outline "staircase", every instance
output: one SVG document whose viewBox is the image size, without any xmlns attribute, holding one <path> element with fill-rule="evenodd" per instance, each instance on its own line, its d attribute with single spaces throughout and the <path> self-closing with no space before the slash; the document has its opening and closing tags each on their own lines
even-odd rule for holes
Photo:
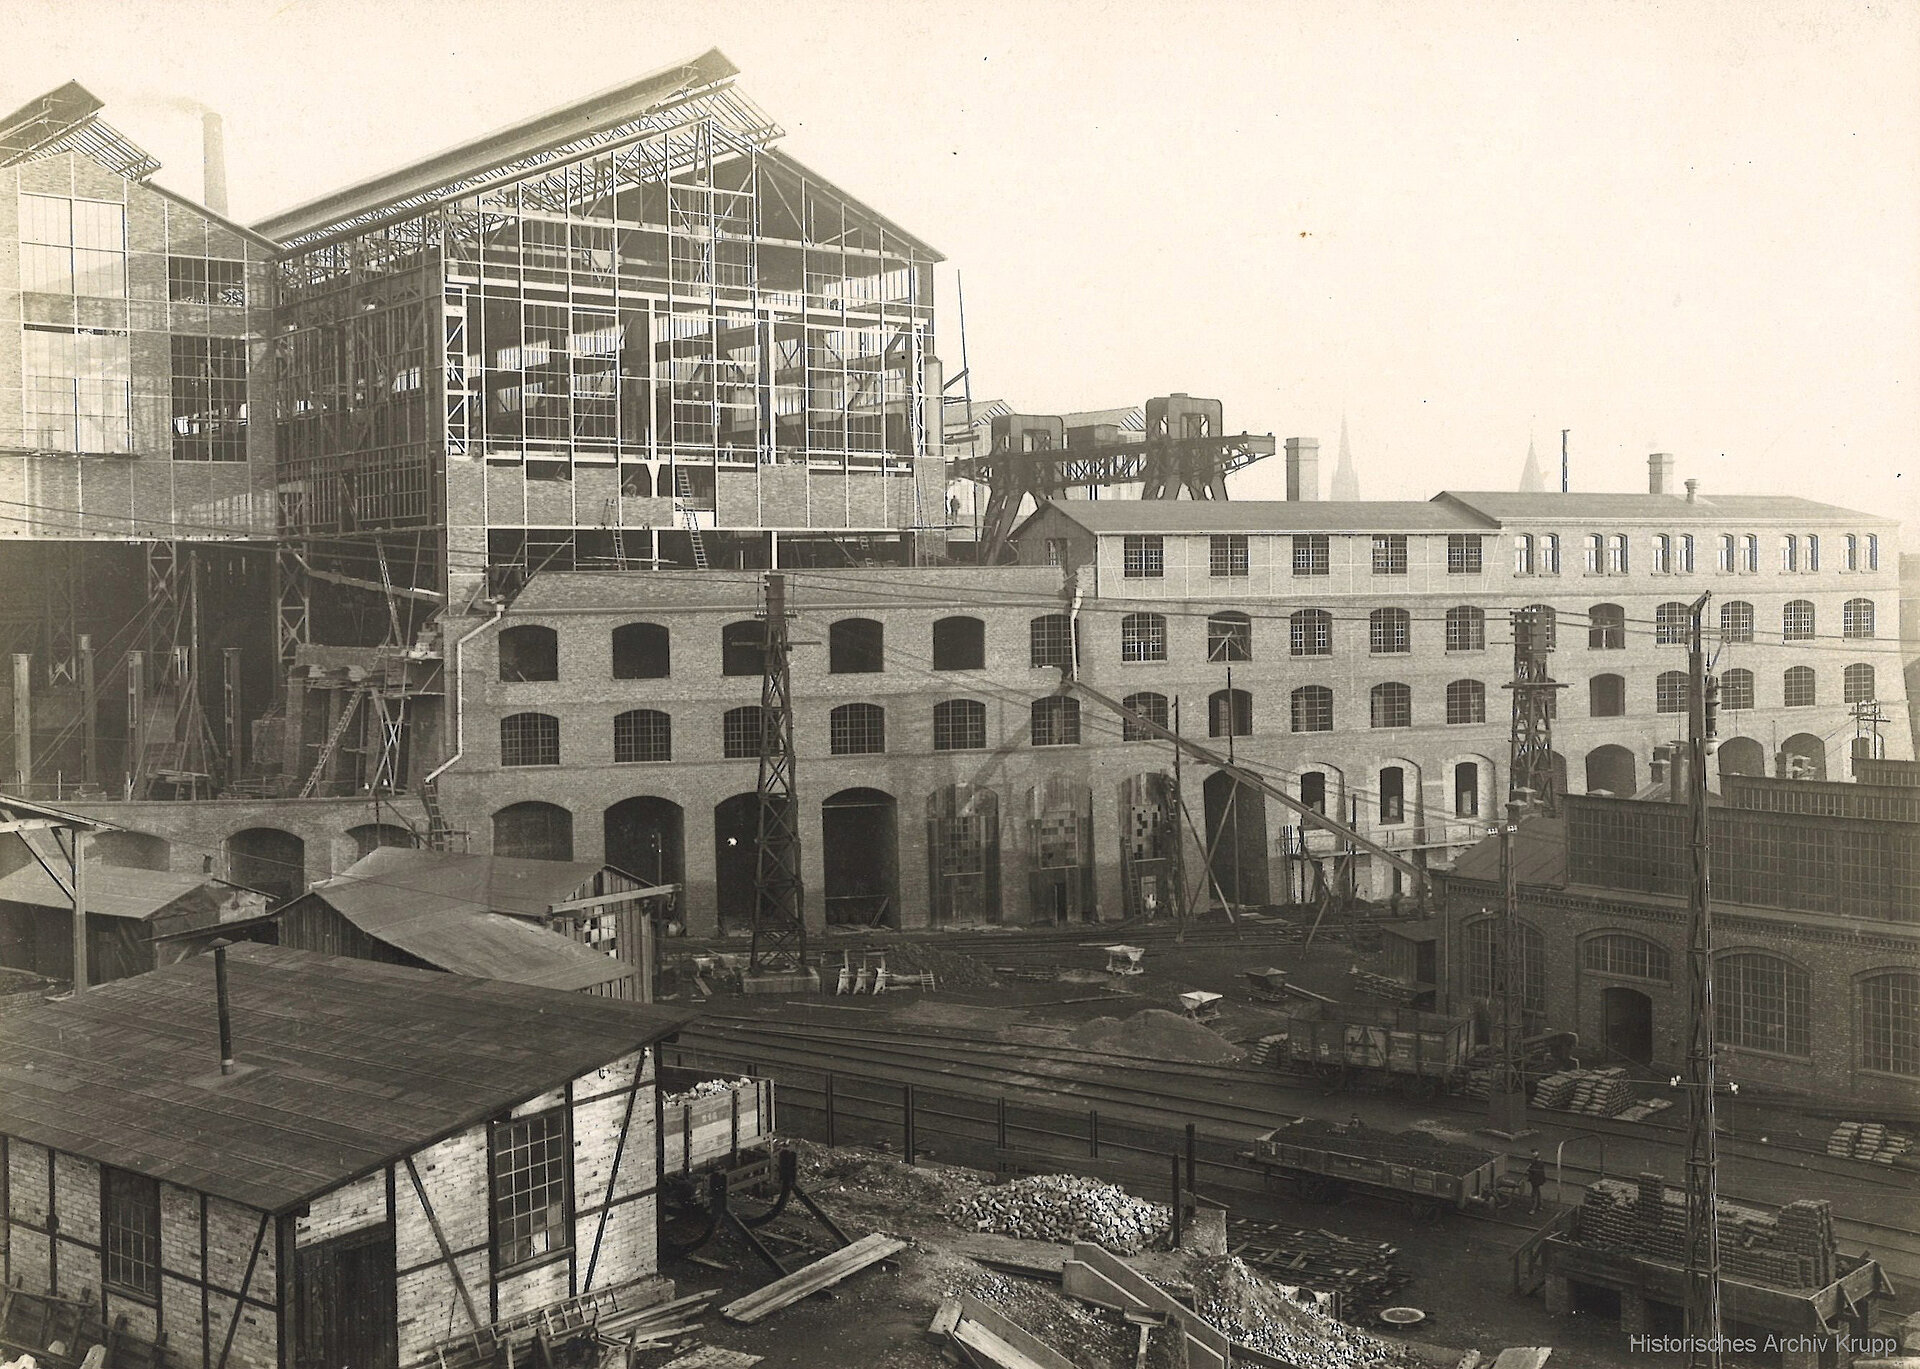
<svg viewBox="0 0 1920 1369">
<path fill-rule="evenodd" d="M 674 468 L 675 476 L 675 502 L 681 513 L 684 524 L 689 534 L 696 568 L 703 571 L 709 569 L 709 564 L 693 504 L 690 480 L 685 469 L 676 463 Z"/>
</svg>

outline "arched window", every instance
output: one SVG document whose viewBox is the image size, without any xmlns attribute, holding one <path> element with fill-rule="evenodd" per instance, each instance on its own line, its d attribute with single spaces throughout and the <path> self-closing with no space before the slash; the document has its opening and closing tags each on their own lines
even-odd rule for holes
<svg viewBox="0 0 1920 1369">
<path fill-rule="evenodd" d="M 1544 534 L 1540 539 L 1538 545 L 1539 574 L 1556 576 L 1561 573 L 1560 537 L 1556 534 Z"/>
<path fill-rule="evenodd" d="M 534 625 L 522 625 L 502 630 L 498 636 L 498 674 L 501 681 L 553 681 L 558 679 L 557 636 L 553 628 Z"/>
<path fill-rule="evenodd" d="M 1036 746 L 1078 745 L 1081 737 L 1079 704 L 1076 698 L 1054 695 L 1035 700 L 1031 707 L 1031 743 Z"/>
<path fill-rule="evenodd" d="M 1626 714 L 1626 682 L 1623 676 L 1616 674 L 1602 674 L 1591 677 L 1589 682 L 1590 702 L 1590 717 L 1620 717 Z"/>
<path fill-rule="evenodd" d="M 884 670 L 884 626 L 879 621 L 857 617 L 837 620 L 829 627 L 829 672 L 834 674 L 847 673 L 876 673 Z"/>
<path fill-rule="evenodd" d="M 1821 547 L 1819 534 L 1808 534 L 1805 538 L 1805 554 L 1804 558 L 1805 570 L 1809 572 L 1817 572 L 1821 569 L 1820 560 Z"/>
<path fill-rule="evenodd" d="M 1066 614 L 1048 614 L 1036 617 L 1030 621 L 1030 663 L 1033 668 L 1071 668 L 1074 663 L 1074 637 L 1072 620 Z"/>
<path fill-rule="evenodd" d="M 500 720 L 500 763 L 503 767 L 556 766 L 560 763 L 559 718 L 535 711 L 508 715 Z"/>
<path fill-rule="evenodd" d="M 1860 567 L 1859 562 L 1859 540 L 1857 534 L 1846 534 L 1844 540 L 1844 570 L 1851 572 L 1858 571 Z"/>
<path fill-rule="evenodd" d="M 1788 668 L 1783 677 L 1783 702 L 1785 707 L 1791 708 L 1816 706 L 1817 700 L 1816 678 L 1814 668 L 1805 666 Z"/>
<path fill-rule="evenodd" d="M 1550 605 L 1536 603 L 1522 608 L 1517 616 L 1530 615 L 1537 646 L 1542 650 L 1551 651 L 1557 649 L 1557 613 Z"/>
<path fill-rule="evenodd" d="M 1469 605 L 1460 605 L 1448 609 L 1445 614 L 1445 650 L 1452 652 L 1481 651 L 1485 649 L 1485 614 L 1480 608 Z"/>
<path fill-rule="evenodd" d="M 1876 634 L 1876 616 L 1874 600 L 1862 598 L 1848 600 L 1843 606 L 1843 637 L 1850 639 L 1873 639 Z"/>
<path fill-rule="evenodd" d="M 502 857 L 526 859 L 569 860 L 573 858 L 573 819 L 570 810 L 554 804 L 537 801 L 523 801 L 500 809 L 492 815 L 492 854 Z"/>
<path fill-rule="evenodd" d="M 755 759 L 761 755 L 765 718 L 761 705 L 753 705 L 728 710 L 723 716 L 723 756 L 729 759 Z"/>
<path fill-rule="evenodd" d="M 932 668 L 936 670 L 984 670 L 984 622 L 978 618 L 967 616 L 952 616 L 937 620 L 932 627 Z"/>
<path fill-rule="evenodd" d="M 1535 543 L 1532 535 L 1522 534 L 1514 537 L 1514 574 L 1522 576 L 1535 574 Z"/>
<path fill-rule="evenodd" d="M 1676 573 L 1691 574 L 1695 568 L 1695 540 L 1692 534 L 1681 534 L 1676 545 Z"/>
<path fill-rule="evenodd" d="M 1670 955 L 1666 948 L 1645 938 L 1625 933 L 1605 933 L 1588 938 L 1582 945 L 1582 967 L 1588 972 L 1618 978 L 1632 978 L 1666 983 L 1671 981 Z"/>
<path fill-rule="evenodd" d="M 1247 691 L 1238 689 L 1224 690 L 1215 691 L 1209 698 L 1209 736 L 1216 737 L 1250 735 L 1253 729 L 1252 695 Z"/>
<path fill-rule="evenodd" d="M 1291 613 L 1289 622 L 1290 651 L 1293 656 L 1326 656 L 1331 654 L 1332 620 L 1329 612 L 1321 609 L 1302 609 Z"/>
<path fill-rule="evenodd" d="M 1629 573 L 1630 568 L 1629 551 L 1629 539 L 1625 533 L 1607 535 L 1606 544 L 1606 573 L 1610 575 L 1623 575 Z"/>
<path fill-rule="evenodd" d="M 1373 686 L 1371 693 L 1371 710 L 1370 725 L 1374 728 L 1400 728 L 1412 726 L 1411 689 L 1405 683 L 1387 682 Z"/>
<path fill-rule="evenodd" d="M 983 702 L 969 699 L 957 699 L 936 703 L 933 712 L 933 750 L 940 751 L 973 750 L 986 748 L 986 708 Z"/>
<path fill-rule="evenodd" d="M 639 709 L 616 714 L 613 725 L 613 759 L 618 763 L 666 762 L 671 760 L 671 717 L 659 710 Z"/>
<path fill-rule="evenodd" d="M 1716 1027 L 1720 1040 L 1727 1046 L 1801 1057 L 1810 1056 L 1811 998 L 1809 974 L 1798 966 L 1777 956 L 1756 952 L 1740 952 L 1719 956 L 1715 965 Z"/>
<path fill-rule="evenodd" d="M 763 624 L 757 621 L 748 620 L 725 624 L 721 632 L 722 672 L 728 676 L 761 676 L 764 672 L 765 648 L 765 630 Z"/>
<path fill-rule="evenodd" d="M 1731 600 L 1722 604 L 1720 612 L 1720 635 L 1723 643 L 1748 643 L 1754 641 L 1755 619 L 1753 605 L 1745 601 Z"/>
<path fill-rule="evenodd" d="M 1876 571 L 1880 568 L 1879 541 L 1877 534 L 1867 534 L 1866 539 L 1866 569 L 1870 571 Z"/>
<path fill-rule="evenodd" d="M 1805 600 L 1792 600 L 1785 605 L 1783 611 L 1783 639 L 1788 641 L 1813 639 L 1816 634 L 1816 616 L 1813 602 Z"/>
<path fill-rule="evenodd" d="M 1209 615 L 1207 622 L 1208 643 L 1207 660 L 1215 662 L 1229 662 L 1252 660 L 1252 621 L 1246 613 L 1237 611 L 1221 611 Z"/>
<path fill-rule="evenodd" d="M 879 705 L 868 703 L 851 703 L 832 708 L 830 715 L 830 753 L 834 755 L 879 754 L 885 752 L 885 710 Z"/>
<path fill-rule="evenodd" d="M 1446 686 L 1446 720 L 1448 724 L 1473 724 L 1486 722 L 1485 689 L 1483 683 L 1477 680 L 1464 679 L 1451 682 Z"/>
<path fill-rule="evenodd" d="M 1334 717 L 1332 691 L 1327 686 L 1312 685 L 1296 688 L 1291 695 L 1291 730 L 1296 733 L 1332 731 Z"/>
<path fill-rule="evenodd" d="M 1405 793 L 1406 781 L 1405 768 L 1398 766 L 1390 766 L 1381 768 L 1378 778 L 1379 821 L 1384 824 L 1395 824 L 1405 821 Z"/>
<path fill-rule="evenodd" d="M 1799 567 L 1798 538 L 1791 533 L 1782 535 L 1780 542 L 1780 568 L 1782 572 L 1796 572 Z"/>
<path fill-rule="evenodd" d="M 1721 534 L 1718 538 L 1717 569 L 1722 573 L 1734 573 L 1736 566 L 1736 538 L 1731 534 Z"/>
<path fill-rule="evenodd" d="M 670 674 L 670 636 L 667 627 L 658 624 L 639 622 L 616 627 L 611 635 L 612 676 L 617 680 L 668 678 Z"/>
<path fill-rule="evenodd" d="M 1369 616 L 1369 648 L 1373 654 L 1397 654 L 1410 652 L 1410 615 L 1406 610 L 1395 608 L 1376 609 Z"/>
<path fill-rule="evenodd" d="M 1850 704 L 1874 701 L 1876 694 L 1875 671 L 1873 665 L 1865 663 L 1856 663 L 1845 666 L 1843 678 L 1843 688 L 1844 702 Z"/>
<path fill-rule="evenodd" d="M 1688 605 L 1675 601 L 1669 601 L 1659 605 L 1656 610 L 1656 645 L 1688 645 L 1690 637 L 1690 613 Z"/>
<path fill-rule="evenodd" d="M 1469 997 L 1490 1000 L 1499 997 L 1500 978 L 1496 970 L 1496 951 L 1500 938 L 1499 919 L 1484 918 L 1468 924 L 1465 929 L 1465 972 L 1466 990 Z M 1519 1000 L 1523 1012 L 1542 1014 L 1546 1011 L 1545 946 L 1543 933 L 1531 923 L 1519 919 L 1516 924 Z"/>
<path fill-rule="evenodd" d="M 1328 791 L 1328 776 L 1326 772 L 1317 770 L 1302 773 L 1299 777 L 1299 797 L 1303 805 L 1323 815 L 1327 813 Z"/>
<path fill-rule="evenodd" d="M 1153 692 L 1139 692 L 1126 696 L 1122 701 L 1123 707 L 1163 728 L 1168 726 L 1169 712 L 1169 699 L 1164 695 Z M 1129 719 L 1123 719 L 1123 741 L 1139 741 L 1156 739 L 1157 733 Z"/>
<path fill-rule="evenodd" d="M 1720 707 L 1724 710 L 1733 711 L 1752 710 L 1755 706 L 1755 691 L 1754 676 L 1751 670 L 1735 667 L 1722 672 L 1720 676 Z"/>
<path fill-rule="evenodd" d="M 1458 762 L 1454 768 L 1454 803 L 1453 810 L 1456 816 L 1471 817 L 1478 815 L 1480 804 L 1479 797 L 1480 783 L 1478 762 Z"/>
<path fill-rule="evenodd" d="M 1859 980 L 1859 1023 L 1860 1065 L 1865 1069 L 1913 1077 L 1920 1076 L 1920 971 L 1891 970 L 1873 973 Z"/>
<path fill-rule="evenodd" d="M 1655 534 L 1652 538 L 1652 571 L 1656 574 L 1667 574 L 1673 571 L 1672 538 L 1670 534 Z"/>
<path fill-rule="evenodd" d="M 1688 708 L 1689 681 L 1685 671 L 1667 671 L 1660 673 L 1656 680 L 1656 711 L 1660 713 L 1685 713 Z"/>
<path fill-rule="evenodd" d="M 1596 650 L 1617 650 L 1625 648 L 1625 620 L 1623 608 L 1617 604 L 1603 603 L 1590 607 L 1589 648 Z"/>
<path fill-rule="evenodd" d="M 1166 618 L 1158 613 L 1137 612 L 1124 615 L 1121 621 L 1121 659 L 1128 662 L 1164 661 L 1167 657 Z"/>
<path fill-rule="evenodd" d="M 1759 538 L 1757 534 L 1747 534 L 1742 537 L 1740 573 L 1757 573 L 1760 559 Z"/>
<path fill-rule="evenodd" d="M 1605 539 L 1602 534 L 1594 533 L 1586 536 L 1583 540 L 1585 573 L 1595 575 L 1604 573 L 1605 563 Z"/>
</svg>

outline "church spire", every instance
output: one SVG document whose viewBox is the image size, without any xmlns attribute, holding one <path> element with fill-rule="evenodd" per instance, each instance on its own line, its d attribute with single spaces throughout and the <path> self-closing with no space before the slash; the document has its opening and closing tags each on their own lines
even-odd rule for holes
<svg viewBox="0 0 1920 1369">
<path fill-rule="evenodd" d="M 1544 479 L 1537 458 L 1534 441 L 1530 434 L 1526 460 L 1518 488 L 1524 492 L 1541 492 L 1546 489 Z"/>
<path fill-rule="evenodd" d="M 1338 460 L 1331 482 L 1330 498 L 1335 501 L 1348 501 L 1361 499 L 1356 473 L 1353 466 L 1350 450 L 1347 419 L 1343 413 Z"/>
</svg>

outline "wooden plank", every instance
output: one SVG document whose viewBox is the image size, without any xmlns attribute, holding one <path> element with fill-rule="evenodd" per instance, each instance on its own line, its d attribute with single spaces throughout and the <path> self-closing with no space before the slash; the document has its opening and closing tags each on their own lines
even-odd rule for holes
<svg viewBox="0 0 1920 1369">
<path fill-rule="evenodd" d="M 683 886 L 678 883 L 642 886 L 631 890 L 557 902 L 548 906 L 549 914 L 558 914 L 582 912 L 620 903 L 664 897 L 679 893 Z"/>
<path fill-rule="evenodd" d="M 1041 1363 L 1029 1357 L 977 1321 L 966 1319 L 955 1330 L 953 1340 L 1000 1369 L 1042 1369 Z"/>
<path fill-rule="evenodd" d="M 764 1357 L 723 1347 L 703 1346 L 668 1363 L 660 1369 L 747 1369 L 761 1362 Z"/>
<path fill-rule="evenodd" d="M 1024 1364 L 1032 1365 L 1037 1369 L 1076 1369 L 1072 1361 L 1046 1344 L 996 1309 L 972 1296 L 963 1294 L 960 1299 L 962 1316 L 956 1330 L 970 1323 L 983 1327 L 1000 1341 L 1018 1352 Z"/>
<path fill-rule="evenodd" d="M 927 1331 L 929 1337 L 939 1339 L 949 1336 L 958 1324 L 962 1311 L 960 1300 L 956 1297 L 947 1297 L 942 1300 Z"/>
<path fill-rule="evenodd" d="M 1492 1369 L 1542 1369 L 1552 1354 L 1552 1347 L 1512 1347 L 1501 1350 L 1493 1362 Z"/>
<path fill-rule="evenodd" d="M 463 1301 L 473 1329 L 477 1331 L 483 1329 L 486 1324 L 480 1316 L 473 1295 L 468 1288 L 457 1259 L 426 1192 L 412 1156 L 408 1155 L 404 1162 L 416 1194 L 441 1252 L 442 1258 L 450 1272 Z"/>
<path fill-rule="evenodd" d="M 874 1233 L 722 1307 L 721 1313 L 731 1320 L 750 1325 L 803 1298 L 841 1281 L 847 1277 L 904 1249 L 906 1242 L 882 1233 Z"/>
</svg>

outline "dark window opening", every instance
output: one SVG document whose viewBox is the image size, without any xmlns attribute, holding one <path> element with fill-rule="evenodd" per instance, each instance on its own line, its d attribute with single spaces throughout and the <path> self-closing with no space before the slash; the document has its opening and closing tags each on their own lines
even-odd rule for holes
<svg viewBox="0 0 1920 1369">
<path fill-rule="evenodd" d="M 557 633 L 551 628 L 531 624 L 505 629 L 498 636 L 498 672 L 500 680 L 511 682 L 554 681 L 558 679 Z"/>
<path fill-rule="evenodd" d="M 152 1178 L 116 1168 L 102 1167 L 102 1215 L 104 1280 L 110 1288 L 150 1301 L 158 1299 L 159 1289 L 160 1241 L 159 1183 Z"/>
<path fill-rule="evenodd" d="M 722 674 L 729 676 L 760 676 L 765 672 L 765 626 L 757 621 L 741 621 L 724 625 L 721 636 Z"/>
<path fill-rule="evenodd" d="M 878 621 L 864 618 L 851 618 L 834 621 L 829 630 L 829 673 L 876 673 L 884 670 L 884 625 Z"/>
<path fill-rule="evenodd" d="M 1300 801 L 1305 806 L 1323 815 L 1327 812 L 1328 778 L 1327 773 L 1321 771 L 1308 771 L 1300 775 Z"/>
<path fill-rule="evenodd" d="M 1169 726 L 1169 701 L 1167 697 L 1155 692 L 1139 692 L 1125 697 L 1122 701 L 1123 707 L 1162 728 Z M 1130 719 L 1123 719 L 1123 741 L 1155 740 L 1158 734 L 1151 729 Z"/>
<path fill-rule="evenodd" d="M 644 679 L 667 678 L 670 673 L 670 634 L 665 626 L 648 623 L 632 623 L 615 628 L 611 636 L 613 678 L 618 679 Z"/>
<path fill-rule="evenodd" d="M 1626 712 L 1626 681 L 1621 675 L 1606 674 L 1592 677 L 1589 684 L 1590 698 L 1590 717 L 1615 717 L 1624 716 Z"/>
<path fill-rule="evenodd" d="M 1251 735 L 1253 729 L 1253 703 L 1251 694 L 1243 689 L 1215 691 L 1209 698 L 1209 736 L 1216 737 Z"/>
<path fill-rule="evenodd" d="M 1454 812 L 1456 816 L 1471 817 L 1478 815 L 1480 806 L 1479 801 L 1480 783 L 1478 763 L 1473 762 L 1460 762 L 1454 768 Z"/>
<path fill-rule="evenodd" d="M 985 668 L 984 623 L 979 618 L 956 616 L 939 619 L 934 623 L 932 633 L 932 667 L 936 670 L 979 670 Z"/>
<path fill-rule="evenodd" d="M 1405 771 L 1401 766 L 1384 767 L 1379 774 L 1379 814 L 1381 823 L 1401 823 L 1405 817 Z"/>
<path fill-rule="evenodd" d="M 1081 739 L 1079 703 L 1077 699 L 1063 696 L 1050 696 L 1033 701 L 1031 709 L 1031 742 L 1036 746 L 1078 745 Z"/>
<path fill-rule="evenodd" d="M 1247 614 L 1236 611 L 1222 611 L 1209 616 L 1207 621 L 1208 641 L 1208 660 L 1214 662 L 1239 662 L 1252 660 L 1252 622 Z"/>
</svg>

